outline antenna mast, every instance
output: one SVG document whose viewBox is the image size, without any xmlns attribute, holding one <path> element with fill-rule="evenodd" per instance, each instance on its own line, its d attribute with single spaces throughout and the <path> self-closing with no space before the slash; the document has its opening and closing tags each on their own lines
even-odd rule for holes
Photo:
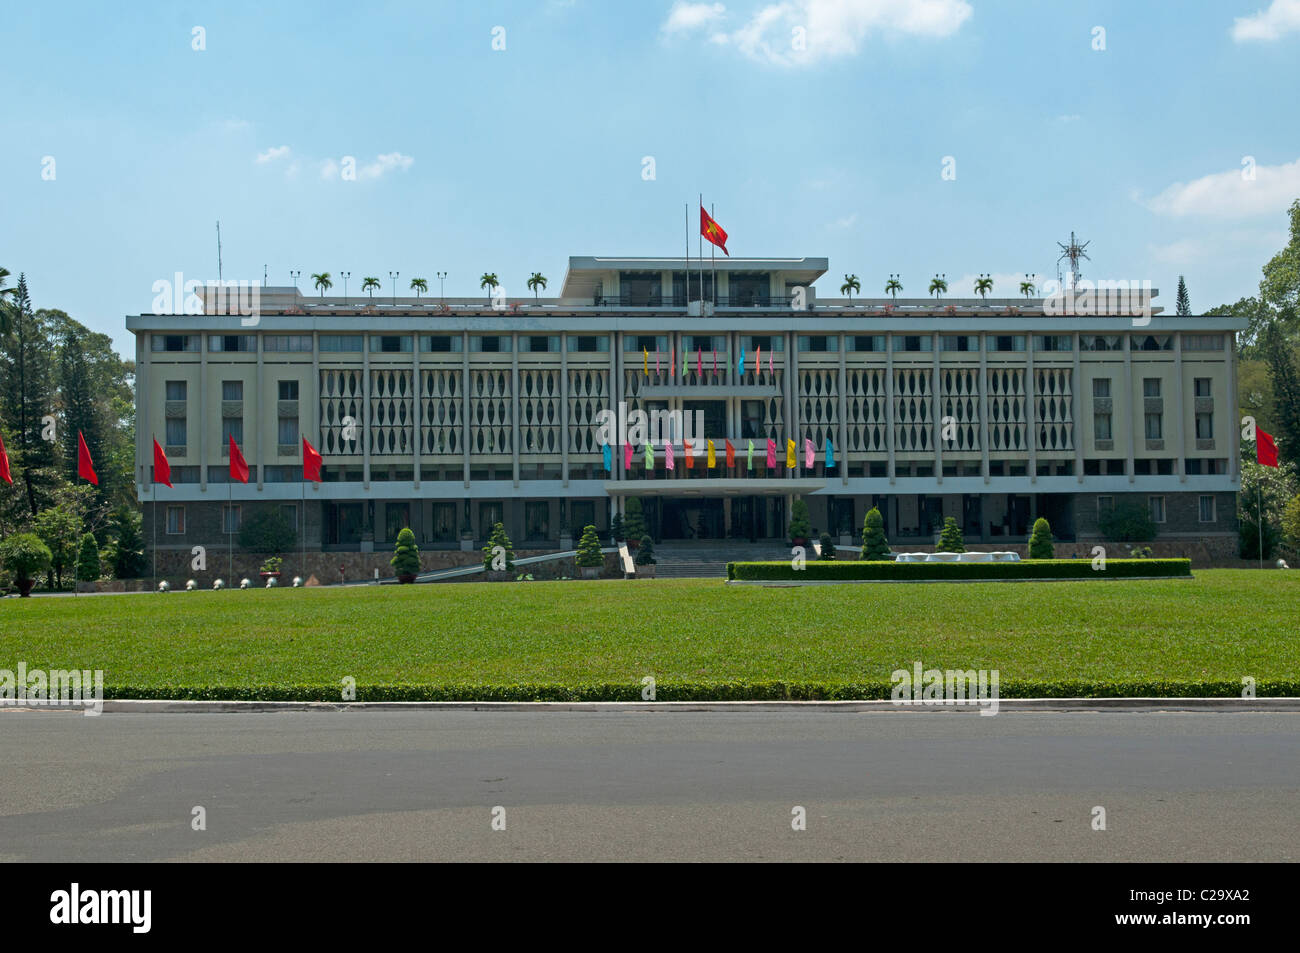
<svg viewBox="0 0 1300 953">
<path fill-rule="evenodd" d="M 218 259 L 218 265 L 219 281 L 221 281 L 223 277 L 222 272 L 222 253 L 221 246 L 220 223 L 218 219 L 216 225 Z"/>
<path fill-rule="evenodd" d="M 1075 289 L 1077 280 L 1081 277 L 1080 260 L 1091 260 L 1086 253 L 1086 249 L 1091 241 L 1079 243 L 1076 238 L 1075 234 L 1072 230 L 1069 243 L 1057 243 L 1062 252 L 1057 261 L 1057 272 L 1058 284 L 1063 288 Z M 1064 281 L 1061 271 L 1061 261 L 1069 259 L 1068 283 Z"/>
</svg>

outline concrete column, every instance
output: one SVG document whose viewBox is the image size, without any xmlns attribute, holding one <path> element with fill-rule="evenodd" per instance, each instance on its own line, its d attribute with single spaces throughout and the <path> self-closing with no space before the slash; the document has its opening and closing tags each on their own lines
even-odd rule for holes
<svg viewBox="0 0 1300 953">
<path fill-rule="evenodd" d="M 367 492 L 370 488 L 371 468 L 370 455 L 370 417 L 371 413 L 370 402 L 371 383 L 370 378 L 370 333 L 362 333 L 363 349 L 363 390 L 362 394 L 363 406 L 362 410 L 363 420 L 361 435 L 363 446 L 363 487 Z M 371 524 L 370 529 L 375 529 Z"/>
<path fill-rule="evenodd" d="M 1037 482 L 1037 426 L 1034 372 L 1034 334 L 1031 329 L 1026 335 L 1026 385 L 1025 383 L 1028 459 L 1028 475 L 1031 485 Z"/>
<path fill-rule="evenodd" d="M 153 433 L 154 420 L 150 397 L 151 381 L 150 373 L 151 335 L 148 331 L 136 335 L 135 355 L 136 359 L 135 389 L 136 407 L 136 482 L 142 490 L 137 494 L 142 503 L 145 487 L 153 500 L 153 489 L 149 476 L 152 463 L 152 439 L 161 436 L 159 443 L 165 446 L 165 416 L 163 420 L 164 434 L 158 435 Z"/>
<path fill-rule="evenodd" d="M 512 344 L 511 349 L 512 358 L 511 367 L 511 403 L 512 467 L 512 475 L 513 485 L 517 490 L 520 479 L 520 427 L 518 354 L 519 336 L 516 332 L 510 335 Z"/>
<path fill-rule="evenodd" d="M 1135 446 L 1137 421 L 1142 419 L 1136 412 L 1132 362 L 1132 334 L 1124 334 L 1124 343 L 1125 399 L 1128 432 L 1126 470 L 1128 481 L 1133 484 L 1135 478 Z"/>
<path fill-rule="evenodd" d="M 1174 421 L 1176 425 L 1175 438 L 1175 446 L 1177 453 L 1175 464 L 1177 477 L 1180 483 L 1185 483 L 1187 478 L 1185 462 L 1186 456 L 1186 431 L 1187 415 L 1184 400 L 1185 389 L 1183 376 L 1182 339 L 1181 332 L 1173 332 L 1174 360 L 1174 404 L 1177 409 Z M 1194 427 L 1194 411 L 1192 417 Z"/>
<path fill-rule="evenodd" d="M 208 341 L 206 335 L 200 335 L 200 375 L 198 385 L 198 458 L 200 462 L 200 490 L 206 492 L 207 484 L 207 443 L 206 438 L 208 418 L 207 410 L 206 391 L 209 385 L 208 374 Z M 222 415 L 218 419 L 225 419 Z M 218 401 L 218 407 L 222 406 Z"/>
<path fill-rule="evenodd" d="M 990 446 L 988 386 L 988 368 L 987 353 L 988 335 L 980 333 L 980 370 L 979 379 L 980 387 L 979 402 L 981 458 L 981 473 L 984 483 L 988 484 L 990 480 Z"/>
<path fill-rule="evenodd" d="M 422 384 L 420 362 L 420 334 L 413 334 L 412 380 L 413 386 L 412 390 L 413 408 L 412 422 L 413 432 L 412 448 L 413 464 L 413 484 L 415 489 L 420 489 L 422 437 Z M 416 517 L 413 507 L 412 521 L 414 524 Z"/>
<path fill-rule="evenodd" d="M 1235 332 L 1229 331 L 1225 333 L 1228 390 L 1227 399 L 1229 414 L 1227 430 L 1229 437 L 1231 476 L 1232 482 L 1239 485 L 1241 473 L 1240 466 L 1240 410 L 1237 393 L 1237 354 L 1235 346 Z"/>
<path fill-rule="evenodd" d="M 471 382 L 469 355 L 469 334 L 466 330 L 462 335 L 462 384 L 461 393 L 462 415 L 462 439 L 463 477 L 464 485 L 468 488 L 470 484 L 471 430 L 470 423 L 472 411 Z"/>
<path fill-rule="evenodd" d="M 887 378 L 886 383 L 886 433 L 888 453 L 887 474 L 891 485 L 895 484 L 896 460 L 894 422 L 894 394 L 895 388 L 892 337 L 892 332 L 886 332 L 885 337 Z"/>
<path fill-rule="evenodd" d="M 842 486 L 847 485 L 848 479 L 847 436 L 847 384 L 846 357 L 847 335 L 839 334 L 839 355 L 837 385 L 837 404 L 839 425 L 837 429 L 836 463 Z"/>
<path fill-rule="evenodd" d="M 800 472 L 801 452 L 800 454 L 801 441 L 799 411 L 799 393 L 797 347 L 797 335 L 792 332 L 784 332 L 784 336 L 786 350 L 785 363 L 786 392 L 789 399 L 787 403 L 787 416 L 788 425 L 786 440 L 794 440 L 796 448 L 796 468 L 792 471 L 784 468 L 784 462 L 787 446 L 783 445 L 778 448 L 778 458 L 787 479 L 798 476 Z M 787 519 L 790 511 L 787 506 Z"/>
<path fill-rule="evenodd" d="M 568 336 L 567 332 L 561 332 L 560 338 L 561 352 L 560 422 L 561 464 L 561 472 L 562 486 L 567 488 L 569 481 L 569 457 L 568 404 L 569 382 L 568 377 L 567 344 Z"/>
<path fill-rule="evenodd" d="M 937 486 L 943 483 L 942 428 L 942 412 L 940 362 L 940 337 L 938 333 L 932 333 L 932 414 L 934 461 L 934 469 Z"/>
<path fill-rule="evenodd" d="M 1073 365 L 1071 395 L 1072 433 L 1075 457 L 1076 482 L 1082 483 L 1084 476 L 1084 462 L 1081 413 L 1082 399 L 1081 360 L 1080 353 L 1081 335 L 1076 331 L 1072 336 Z"/>
</svg>

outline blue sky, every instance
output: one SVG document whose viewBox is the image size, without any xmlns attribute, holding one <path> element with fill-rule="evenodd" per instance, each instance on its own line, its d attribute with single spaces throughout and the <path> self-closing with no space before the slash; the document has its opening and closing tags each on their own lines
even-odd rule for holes
<svg viewBox="0 0 1300 953">
<path fill-rule="evenodd" d="M 513 298 L 536 269 L 558 290 L 569 254 L 681 254 L 685 245 L 685 205 L 703 191 L 739 255 L 827 255 L 832 269 L 820 292 L 835 294 L 844 271 L 859 274 L 865 295 L 879 296 L 889 272 L 900 272 L 907 294 L 922 295 L 931 274 L 945 272 L 956 295 L 977 271 L 995 274 L 1000 297 L 1024 271 L 1054 277 L 1057 246 L 1073 230 L 1092 243 L 1086 277 L 1153 280 L 1170 308 L 1178 273 L 1184 273 L 1197 311 L 1256 291 L 1260 266 L 1286 242 L 1286 206 L 1300 194 L 1300 135 L 1290 103 L 1300 82 L 1300 0 L 1230 0 L 1061 4 L 980 0 L 807 0 L 701 3 L 542 1 L 530 3 L 57 3 L 14 5 L 6 12 L 0 78 L 6 108 L 0 265 L 27 274 L 36 307 L 60 307 L 125 348 L 124 314 L 150 310 L 155 279 L 216 277 L 215 220 L 221 219 L 225 276 L 288 284 L 290 271 L 350 270 L 353 295 L 364 275 L 428 278 L 447 270 L 447 295 L 478 294 L 477 275 L 495 270 Z M 341 177 L 343 156 L 355 157 L 356 179 Z M 955 178 L 942 178 L 944 156 L 955 160 Z M 644 157 L 654 157 L 654 179 L 643 177 Z M 493 49 L 495 27 L 504 28 L 504 49 Z"/>
</svg>

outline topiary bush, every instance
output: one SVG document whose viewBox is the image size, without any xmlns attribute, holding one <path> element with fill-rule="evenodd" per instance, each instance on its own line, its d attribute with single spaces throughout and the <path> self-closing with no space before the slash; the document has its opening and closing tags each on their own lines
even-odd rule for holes
<svg viewBox="0 0 1300 953">
<path fill-rule="evenodd" d="M 21 594 L 25 596 L 29 595 L 33 582 L 39 575 L 48 571 L 52 562 L 52 555 L 48 546 L 37 536 L 31 533 L 19 533 L 0 540 L 0 562 L 13 576 Z"/>
<path fill-rule="evenodd" d="M 878 508 L 873 507 L 865 514 L 863 529 L 863 541 L 861 555 L 862 560 L 882 560 L 889 559 L 892 554 L 883 527 L 883 518 Z"/>
<path fill-rule="evenodd" d="M 505 565 L 501 571 L 512 571 L 514 568 L 512 543 L 504 528 L 503 523 L 499 522 L 494 525 L 491 535 L 482 550 L 484 557 L 483 561 L 485 569 L 489 571 L 498 571 L 493 568 L 494 551 L 500 546 L 505 552 Z"/>
<path fill-rule="evenodd" d="M 937 552 L 965 553 L 963 537 L 959 525 L 954 517 L 948 516 L 944 520 L 939 543 L 936 548 Z"/>
<path fill-rule="evenodd" d="M 288 520 L 277 512 L 265 511 L 251 517 L 241 525 L 239 532 L 239 545 L 246 552 L 262 554 L 279 554 L 293 550 L 297 541 L 297 533 Z"/>
<path fill-rule="evenodd" d="M 611 536 L 616 541 L 621 541 L 627 539 L 624 524 L 624 516 L 620 513 L 615 513 L 611 523 Z"/>
<path fill-rule="evenodd" d="M 1098 519 L 1099 528 L 1105 538 L 1112 541 L 1131 542 L 1141 542 L 1153 540 L 1157 533 L 1157 528 L 1146 506 L 1136 502 L 1120 502 Z"/>
<path fill-rule="evenodd" d="M 639 497 L 629 497 L 626 502 L 623 526 L 626 540 L 640 540 L 647 532 L 647 527 L 644 518 L 643 507 Z"/>
<path fill-rule="evenodd" d="M 395 574 L 400 578 L 404 576 L 409 577 L 417 575 L 421 569 L 418 546 L 413 532 L 408 526 L 399 531 L 395 544 L 394 556 L 389 560 Z"/>
<path fill-rule="evenodd" d="M 86 583 L 92 583 L 99 579 L 101 573 L 100 566 L 100 556 L 98 546 L 93 534 L 85 533 L 81 540 L 76 569 L 77 580 Z"/>
<path fill-rule="evenodd" d="M 792 508 L 792 516 L 788 532 L 789 538 L 792 542 L 800 540 L 807 540 L 812 532 L 807 502 L 802 498 L 797 498 L 794 502 Z"/>
<path fill-rule="evenodd" d="M 586 568 L 601 568 L 604 564 L 604 556 L 601 550 L 601 544 L 594 525 L 587 525 L 584 529 L 577 548 L 576 562 L 579 567 Z"/>
<path fill-rule="evenodd" d="M 821 554 L 819 558 L 822 561 L 832 561 L 836 559 L 836 553 L 835 546 L 829 533 L 822 533 L 819 538 L 819 542 L 821 550 Z"/>
<path fill-rule="evenodd" d="M 655 565 L 657 561 L 654 557 L 654 548 L 652 539 L 647 535 L 643 535 L 640 540 L 640 544 L 634 559 L 635 564 L 642 565 Z"/>
<path fill-rule="evenodd" d="M 1054 558 L 1053 538 L 1049 522 L 1044 518 L 1040 517 L 1035 521 L 1028 547 L 1028 559 L 1050 559 Z"/>
</svg>

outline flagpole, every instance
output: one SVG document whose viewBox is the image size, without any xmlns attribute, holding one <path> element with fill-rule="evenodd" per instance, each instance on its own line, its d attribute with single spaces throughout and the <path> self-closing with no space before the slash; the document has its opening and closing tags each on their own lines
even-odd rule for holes
<svg viewBox="0 0 1300 953">
<path fill-rule="evenodd" d="M 699 254 L 697 259 L 699 271 L 700 296 L 701 308 L 701 316 L 704 316 L 703 302 L 704 304 L 703 287 L 702 256 L 703 231 L 702 227 L 699 231 Z M 699 209 L 702 213 L 702 192 L 699 195 Z"/>
<path fill-rule="evenodd" d="M 230 520 L 233 497 L 233 476 L 228 474 L 228 506 L 224 518 L 229 526 L 234 522 Z M 228 547 L 229 561 L 228 565 L 231 582 L 233 582 L 233 532 L 228 530 Z"/>
<path fill-rule="evenodd" d="M 716 310 L 717 302 L 716 265 L 715 253 L 716 249 L 716 244 L 711 241 L 711 259 L 712 273 L 711 278 L 713 303 Z M 710 217 L 716 221 L 714 214 L 715 206 L 711 203 Z"/>
<path fill-rule="evenodd" d="M 151 502 L 152 545 L 153 553 L 153 576 L 152 585 L 153 589 L 157 590 L 157 578 L 156 515 L 156 493 L 157 483 L 156 479 L 157 475 L 154 471 L 150 489 Z M 157 446 L 156 434 L 153 434 L 153 443 Z"/>
<path fill-rule="evenodd" d="M 301 557 L 302 569 L 300 569 L 300 574 L 306 571 L 305 566 L 305 489 L 306 477 L 304 472 L 301 488 L 301 503 L 299 515 L 299 526 L 301 550 Z M 305 585 L 307 576 L 302 576 Z"/>
<path fill-rule="evenodd" d="M 1262 494 L 1262 472 L 1261 474 L 1261 481 L 1258 487 L 1258 527 L 1257 531 L 1258 535 L 1259 553 L 1259 568 L 1263 569 L 1263 543 L 1262 520 L 1263 513 Z"/>
<path fill-rule="evenodd" d="M 685 303 L 689 310 L 689 237 L 690 227 L 689 204 L 687 201 L 684 206 L 686 233 L 686 239 L 685 244 L 686 254 L 684 276 L 685 274 Z"/>
</svg>

